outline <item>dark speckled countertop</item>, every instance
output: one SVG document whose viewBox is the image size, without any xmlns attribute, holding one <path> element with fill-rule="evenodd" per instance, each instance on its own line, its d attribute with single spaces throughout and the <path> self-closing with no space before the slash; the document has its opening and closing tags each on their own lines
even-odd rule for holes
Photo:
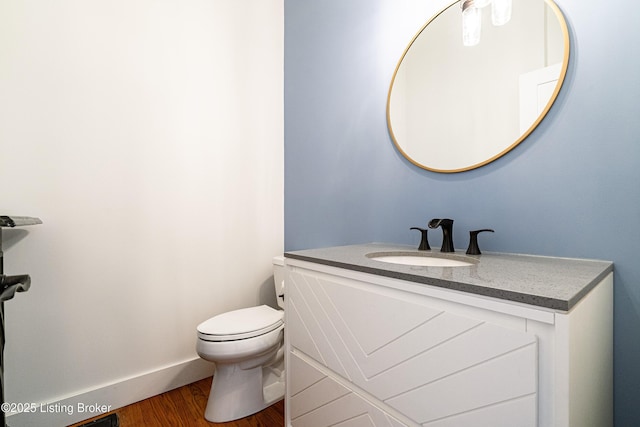
<svg viewBox="0 0 640 427">
<path fill-rule="evenodd" d="M 465 255 L 463 250 L 457 250 L 455 254 L 443 254 L 437 249 L 429 251 L 418 251 L 413 247 L 393 244 L 372 243 L 364 244 L 286 252 L 285 257 L 414 282 L 507 300 L 563 311 L 568 311 L 609 273 L 613 271 L 613 263 L 608 261 L 550 257 L 514 254 L 493 253 L 489 252 L 474 256 Z M 400 252 L 457 259 L 472 262 L 471 266 L 453 267 L 414 266 L 385 263 L 366 256 L 377 252 Z"/>
</svg>

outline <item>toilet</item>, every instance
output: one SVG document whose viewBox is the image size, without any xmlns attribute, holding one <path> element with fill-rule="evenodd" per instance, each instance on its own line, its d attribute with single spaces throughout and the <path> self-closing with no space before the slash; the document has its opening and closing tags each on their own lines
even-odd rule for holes
<svg viewBox="0 0 640 427">
<path fill-rule="evenodd" d="M 196 348 L 198 355 L 204 359 L 215 363 L 216 368 L 204 417 L 210 422 L 225 422 L 239 419 L 260 411 L 283 398 L 285 387 L 284 354 L 283 340 L 284 334 L 284 312 L 265 305 L 227 312 L 208 319 L 197 326 L 198 338 Z M 274 257 L 273 262 L 275 287 L 278 306 L 284 310 L 284 257 Z"/>
</svg>

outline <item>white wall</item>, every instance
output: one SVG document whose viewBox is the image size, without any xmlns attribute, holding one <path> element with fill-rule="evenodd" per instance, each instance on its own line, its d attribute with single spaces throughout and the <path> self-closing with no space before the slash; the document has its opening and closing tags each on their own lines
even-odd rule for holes
<svg viewBox="0 0 640 427">
<path fill-rule="evenodd" d="M 51 402 L 111 385 L 174 365 L 186 371 L 195 355 L 196 325 L 210 316 L 231 309 L 272 301 L 271 257 L 283 252 L 283 0 L 21 0 L 0 2 L 0 214 L 39 216 L 44 225 L 4 231 L 5 274 L 30 273 L 33 287 L 6 304 L 5 395 L 8 402 Z M 178 375 L 165 388 L 192 379 Z M 123 385 L 117 394 L 136 394 Z M 191 377 L 204 375 L 198 367 Z"/>
</svg>

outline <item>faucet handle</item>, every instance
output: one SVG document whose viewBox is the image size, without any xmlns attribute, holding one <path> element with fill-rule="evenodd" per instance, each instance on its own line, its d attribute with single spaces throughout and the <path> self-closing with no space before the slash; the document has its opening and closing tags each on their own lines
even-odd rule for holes
<svg viewBox="0 0 640 427">
<path fill-rule="evenodd" d="M 431 249 L 428 241 L 428 235 L 427 237 L 428 230 L 426 229 L 421 228 L 417 227 L 411 227 L 410 230 L 417 230 L 421 232 L 421 241 L 418 250 L 429 250 Z"/>
<path fill-rule="evenodd" d="M 466 252 L 466 254 L 473 255 L 479 255 L 482 253 L 481 252 L 478 245 L 477 239 L 477 235 L 481 232 L 494 232 L 494 230 L 492 229 L 480 229 L 478 230 L 470 231 L 470 239 L 468 248 Z"/>
</svg>

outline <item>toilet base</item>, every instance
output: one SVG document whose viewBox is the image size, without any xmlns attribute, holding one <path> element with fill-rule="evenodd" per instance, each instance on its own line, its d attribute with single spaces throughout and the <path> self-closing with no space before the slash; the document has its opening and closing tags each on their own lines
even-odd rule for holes
<svg viewBox="0 0 640 427">
<path fill-rule="evenodd" d="M 284 377 L 283 361 L 269 366 L 259 366 L 248 369 L 242 369 L 240 364 L 217 364 L 205 413 L 205 418 L 211 422 L 227 422 L 246 417 L 260 411 L 282 399 L 284 395 L 285 384 Z"/>
</svg>

